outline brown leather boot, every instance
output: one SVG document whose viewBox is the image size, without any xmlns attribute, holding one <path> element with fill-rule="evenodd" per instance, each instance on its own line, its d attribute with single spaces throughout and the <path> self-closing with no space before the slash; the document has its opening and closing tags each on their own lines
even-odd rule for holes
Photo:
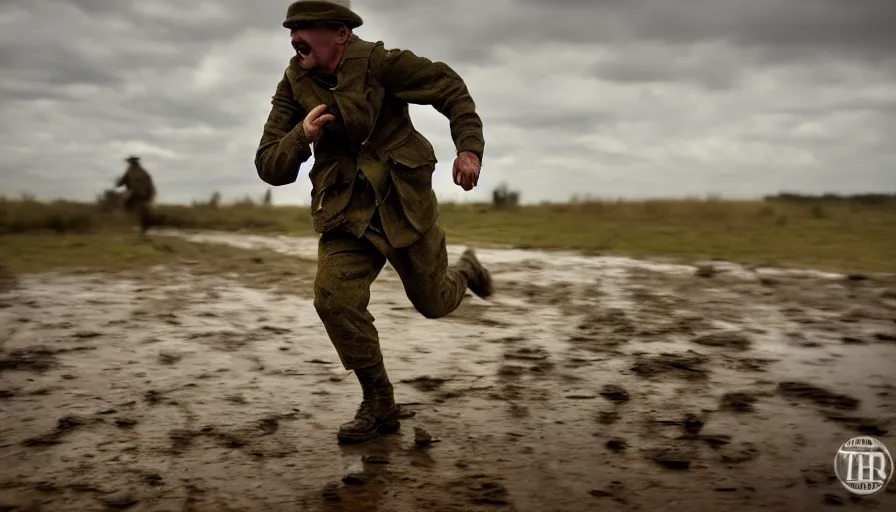
<svg viewBox="0 0 896 512">
<path fill-rule="evenodd" d="M 363 391 L 363 399 L 356 413 L 354 419 L 341 425 L 336 438 L 342 443 L 358 443 L 370 440 L 380 434 L 394 432 L 401 427 L 398 419 L 399 409 L 394 400 L 393 389 L 386 373 L 384 365 L 381 363 L 369 368 L 356 369 L 355 372 Z"/>
<path fill-rule="evenodd" d="M 473 293 L 482 298 L 487 298 L 494 293 L 493 282 L 490 274 L 478 259 L 473 249 L 467 248 L 463 253 L 456 264 L 456 268 L 466 275 L 468 280 L 467 286 Z"/>
</svg>

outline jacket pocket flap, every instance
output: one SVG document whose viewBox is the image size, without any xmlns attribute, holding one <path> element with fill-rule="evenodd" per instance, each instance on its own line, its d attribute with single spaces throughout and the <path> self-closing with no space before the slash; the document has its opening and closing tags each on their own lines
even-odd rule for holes
<svg viewBox="0 0 896 512">
<path fill-rule="evenodd" d="M 353 163 L 339 159 L 320 161 L 316 160 L 309 174 L 313 189 L 322 190 L 335 185 L 350 183 L 354 177 L 354 173 L 349 171 L 349 169 L 354 169 Z"/>
<path fill-rule="evenodd" d="M 420 133 L 412 133 L 406 140 L 389 151 L 389 157 L 397 164 L 410 168 L 415 168 L 435 164 L 437 160 L 433 147 Z"/>
</svg>

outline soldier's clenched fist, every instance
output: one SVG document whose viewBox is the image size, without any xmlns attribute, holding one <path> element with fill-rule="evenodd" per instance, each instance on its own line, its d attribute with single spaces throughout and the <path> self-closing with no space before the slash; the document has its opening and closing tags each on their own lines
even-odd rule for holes
<svg viewBox="0 0 896 512">
<path fill-rule="evenodd" d="M 480 171 L 480 161 L 477 155 L 469 151 L 465 151 L 460 153 L 454 161 L 453 170 L 453 176 L 455 184 L 459 185 L 466 191 L 472 190 L 478 183 Z"/>
<path fill-rule="evenodd" d="M 335 119 L 335 116 L 331 114 L 322 114 L 327 109 L 327 105 L 321 104 L 314 108 L 308 113 L 303 121 L 303 128 L 306 139 L 309 143 L 316 143 L 321 130 L 325 124 Z"/>
</svg>

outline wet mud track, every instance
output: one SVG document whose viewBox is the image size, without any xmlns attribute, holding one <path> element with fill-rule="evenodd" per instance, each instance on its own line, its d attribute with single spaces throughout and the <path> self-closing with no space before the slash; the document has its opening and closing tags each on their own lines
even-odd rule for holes
<svg viewBox="0 0 896 512">
<path fill-rule="evenodd" d="M 493 301 L 470 297 L 451 317 L 427 321 L 410 306 L 395 274 L 387 269 L 373 287 L 372 306 L 396 397 L 408 413 L 398 432 L 358 446 L 338 446 L 335 429 L 354 413 L 360 393 L 355 377 L 341 368 L 308 296 L 311 283 L 290 295 L 249 289 L 227 276 L 194 275 L 183 269 L 158 268 L 142 277 L 105 275 L 41 275 L 25 277 L 0 299 L 0 510 L 246 511 L 251 510 L 359 511 L 802 510 L 896 510 L 896 487 L 871 498 L 853 498 L 836 482 L 831 461 L 841 443 L 859 433 L 875 435 L 896 453 L 896 283 L 888 278 L 745 269 L 717 263 L 713 269 L 530 251 L 481 250 L 501 289 Z M 314 258 L 314 240 L 209 233 L 191 235 L 195 241 L 264 248 Z"/>
</svg>

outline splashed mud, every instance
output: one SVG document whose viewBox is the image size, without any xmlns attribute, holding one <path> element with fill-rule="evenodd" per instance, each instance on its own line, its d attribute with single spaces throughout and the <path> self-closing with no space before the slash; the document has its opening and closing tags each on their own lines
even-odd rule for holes
<svg viewBox="0 0 896 512">
<path fill-rule="evenodd" d="M 871 433 L 896 449 L 892 434 L 896 424 L 896 300 L 881 291 L 894 288 L 886 276 L 860 280 L 809 271 L 753 270 L 720 263 L 709 277 L 693 267 L 559 253 L 490 249 L 479 251 L 501 288 L 493 301 L 470 297 L 454 315 L 429 321 L 414 311 L 393 272 L 385 272 L 373 287 L 372 307 L 398 400 L 412 413 L 399 432 L 360 446 L 337 446 L 335 428 L 353 414 L 360 392 L 352 375 L 341 368 L 304 288 L 288 294 L 247 288 L 231 278 L 160 268 L 140 278 L 100 275 L 28 275 L 0 296 L 0 510 L 278 510 L 339 511 L 820 510 L 834 498 L 844 508 L 896 510 L 894 490 L 869 498 L 850 498 L 834 479 L 831 461 L 840 444 L 857 433 Z M 313 259 L 314 240 L 216 233 L 190 234 L 192 240 L 272 250 Z"/>
</svg>

